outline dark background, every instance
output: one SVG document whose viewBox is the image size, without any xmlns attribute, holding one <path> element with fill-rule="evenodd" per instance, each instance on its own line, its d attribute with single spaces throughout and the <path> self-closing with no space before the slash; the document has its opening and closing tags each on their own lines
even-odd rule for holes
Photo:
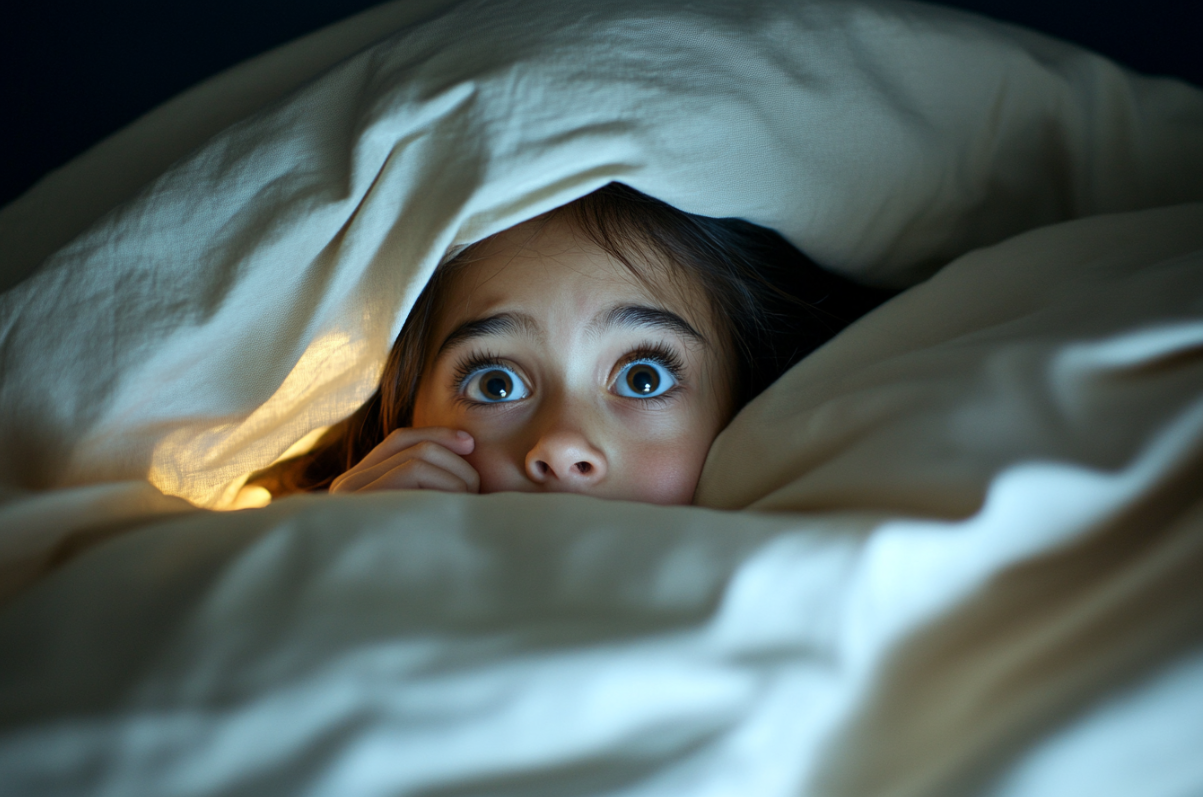
<svg viewBox="0 0 1203 797">
<path fill-rule="evenodd" d="M 45 0 L 0 12 L 0 130 L 3 158 L 0 168 L 0 207 L 20 195 L 40 177 L 194 83 L 254 55 L 374 5 L 376 0 L 117 0 L 93 2 Z M 944 3 L 1031 27 L 1086 46 L 1138 70 L 1152 74 L 1174 75 L 1203 86 L 1203 0 L 1122 0 L 1109 4 L 1093 0 L 948 0 Z"/>
</svg>

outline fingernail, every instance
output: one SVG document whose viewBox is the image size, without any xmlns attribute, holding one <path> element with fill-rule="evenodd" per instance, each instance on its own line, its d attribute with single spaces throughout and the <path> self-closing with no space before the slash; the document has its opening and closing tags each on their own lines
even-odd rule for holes
<svg viewBox="0 0 1203 797">
<path fill-rule="evenodd" d="M 456 435 L 459 440 L 466 441 L 472 440 L 472 436 L 465 431 L 457 431 Z"/>
</svg>

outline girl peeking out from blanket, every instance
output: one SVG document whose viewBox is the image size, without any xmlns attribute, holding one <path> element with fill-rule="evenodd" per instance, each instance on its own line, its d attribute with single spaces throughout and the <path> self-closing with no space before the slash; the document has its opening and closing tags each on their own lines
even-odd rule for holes
<svg viewBox="0 0 1203 797">
<path fill-rule="evenodd" d="M 888 296 L 885 292 L 860 287 L 820 269 L 778 234 L 744 221 L 691 215 L 614 182 L 587 196 L 467 247 L 439 268 L 416 302 L 390 354 L 378 392 L 352 416 L 329 430 L 311 452 L 263 471 L 251 480 L 276 495 L 326 489 L 333 494 L 393 489 L 430 489 L 454 492 L 578 492 L 608 498 L 667 504 L 690 503 L 711 443 L 738 410 L 792 365 Z"/>
</svg>

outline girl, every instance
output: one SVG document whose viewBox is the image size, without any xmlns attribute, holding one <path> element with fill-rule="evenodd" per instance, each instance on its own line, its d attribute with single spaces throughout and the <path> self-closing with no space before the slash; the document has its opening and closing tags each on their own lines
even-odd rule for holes
<svg viewBox="0 0 1203 797">
<path fill-rule="evenodd" d="M 311 452 L 263 471 L 251 480 L 278 496 L 297 491 L 328 489 L 333 493 L 394 489 L 432 489 L 457 492 L 564 491 L 665 504 L 690 503 L 710 444 L 737 410 L 797 361 L 888 296 L 886 292 L 860 287 L 818 268 L 777 234 L 738 219 L 714 219 L 685 213 L 614 182 L 588 196 L 468 247 L 439 268 L 416 302 L 392 350 L 377 393 L 351 417 L 329 430 Z"/>
</svg>

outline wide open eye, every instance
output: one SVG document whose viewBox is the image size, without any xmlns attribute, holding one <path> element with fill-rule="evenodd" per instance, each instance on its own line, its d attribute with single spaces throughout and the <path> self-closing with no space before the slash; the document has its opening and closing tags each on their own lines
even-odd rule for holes
<svg viewBox="0 0 1203 797">
<path fill-rule="evenodd" d="M 468 399 L 482 403 L 502 403 L 516 401 L 526 397 L 529 392 L 526 385 L 518 375 L 509 369 L 496 366 L 490 366 L 471 373 L 463 382 L 463 393 Z"/>
<path fill-rule="evenodd" d="M 619 374 L 615 383 L 615 390 L 620 396 L 640 398 L 653 398 L 664 394 L 677 384 L 677 380 L 665 366 L 652 361 L 640 360 L 626 365 Z"/>
</svg>

